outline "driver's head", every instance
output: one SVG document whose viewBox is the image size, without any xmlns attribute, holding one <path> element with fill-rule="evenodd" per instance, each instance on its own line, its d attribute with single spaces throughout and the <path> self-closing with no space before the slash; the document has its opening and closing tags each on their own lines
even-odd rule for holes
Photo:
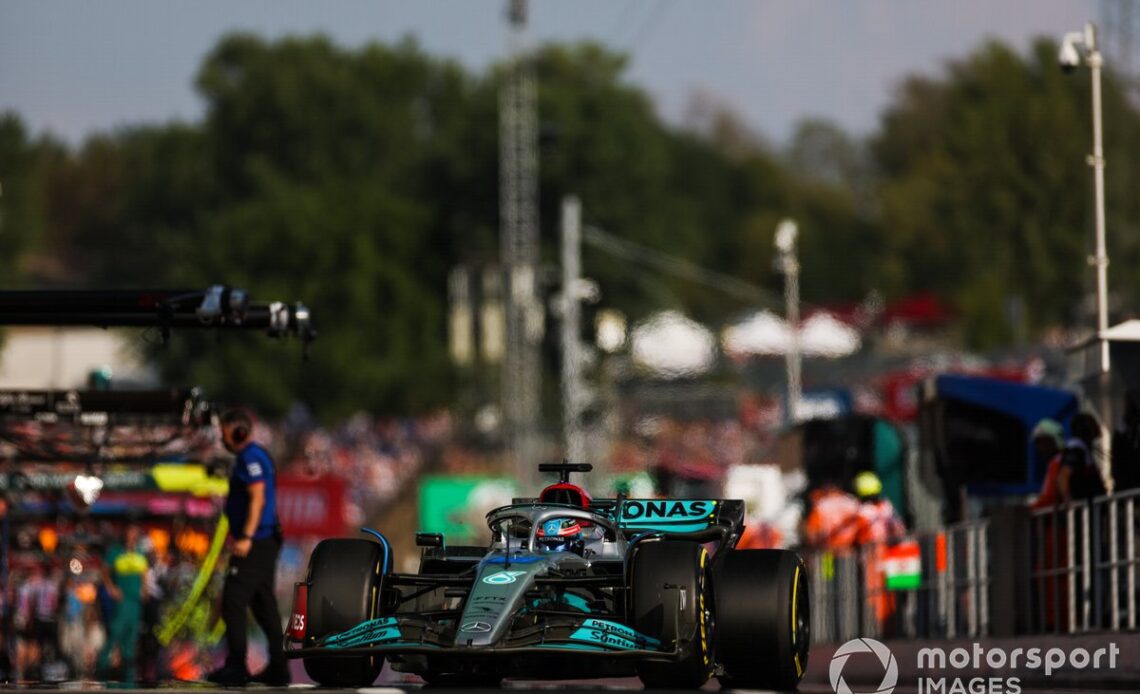
<svg viewBox="0 0 1140 694">
<path fill-rule="evenodd" d="M 538 549 L 549 552 L 564 551 L 576 551 L 581 545 L 582 529 L 578 521 L 574 519 L 555 519 L 544 522 L 537 532 L 537 541 Z"/>
</svg>

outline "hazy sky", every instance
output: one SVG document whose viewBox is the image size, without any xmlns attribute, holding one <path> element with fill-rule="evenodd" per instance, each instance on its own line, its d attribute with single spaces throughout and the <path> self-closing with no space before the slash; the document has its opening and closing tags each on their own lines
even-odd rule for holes
<svg viewBox="0 0 1140 694">
<path fill-rule="evenodd" d="M 830 118 L 859 135 L 872 130 L 896 83 L 907 73 L 936 71 L 946 58 L 963 56 L 988 37 L 997 37 L 1024 51 L 1035 35 L 1058 36 L 1096 17 L 1096 0 L 532 0 L 531 36 L 539 40 L 592 38 L 632 52 L 630 78 L 653 93 L 665 118 L 680 120 L 693 93 L 702 92 L 738 111 L 750 126 L 777 142 L 785 140 L 798 119 L 809 116 Z M 35 131 L 49 130 L 74 142 L 90 132 L 125 124 L 199 118 L 203 107 L 191 84 L 197 68 L 222 33 L 247 29 L 265 36 L 321 32 L 348 46 L 415 35 L 429 52 L 453 56 L 472 68 L 481 68 L 504 55 L 506 39 L 502 0 L 100 0 L 0 0 L 0 110 L 16 110 Z"/>
</svg>

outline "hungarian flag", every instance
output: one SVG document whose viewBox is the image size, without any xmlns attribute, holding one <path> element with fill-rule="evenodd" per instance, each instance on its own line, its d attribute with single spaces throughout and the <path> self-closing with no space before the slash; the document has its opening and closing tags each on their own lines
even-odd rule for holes
<svg viewBox="0 0 1140 694">
<path fill-rule="evenodd" d="M 919 543 L 915 540 L 906 540 L 885 548 L 882 563 L 886 586 L 887 590 L 913 590 L 921 587 L 922 575 L 921 553 Z"/>
</svg>

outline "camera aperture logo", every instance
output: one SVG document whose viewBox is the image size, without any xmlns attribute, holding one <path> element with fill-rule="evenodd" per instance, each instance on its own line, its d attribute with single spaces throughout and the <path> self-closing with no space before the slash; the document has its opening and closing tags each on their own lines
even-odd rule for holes
<svg viewBox="0 0 1140 694">
<path fill-rule="evenodd" d="M 829 681 L 836 694 L 892 694 L 898 680 L 898 664 L 893 654 L 885 644 L 871 638 L 859 638 L 848 641 L 838 648 L 832 658 L 829 669 Z M 843 670 L 850 656 L 859 653 L 873 653 L 883 666 L 884 673 L 878 688 L 871 690 L 853 691 L 843 677 Z"/>
<path fill-rule="evenodd" d="M 1033 646 L 1006 648 L 1001 646 L 975 642 L 950 649 L 934 646 L 917 648 L 914 670 L 907 668 L 908 677 L 917 676 L 917 694 L 1022 694 L 1021 678 L 1025 675 L 1047 680 L 1059 672 L 1077 675 L 1085 671 L 1114 670 L 1121 649 L 1115 642 L 1093 649 L 1078 647 L 1068 648 Z M 888 646 L 871 638 L 857 638 L 844 643 L 833 655 L 829 668 L 830 684 L 836 694 L 891 694 L 898 683 L 899 673 L 898 662 Z M 872 653 L 882 666 L 883 675 L 877 688 L 852 690 L 843 675 L 851 655 Z M 857 673 L 866 681 L 873 682 L 876 672 Z M 849 675 L 856 679 L 853 670 Z"/>
</svg>

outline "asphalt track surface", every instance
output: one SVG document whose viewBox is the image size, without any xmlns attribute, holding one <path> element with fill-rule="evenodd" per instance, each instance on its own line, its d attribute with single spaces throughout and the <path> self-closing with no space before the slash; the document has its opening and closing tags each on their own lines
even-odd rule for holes
<svg viewBox="0 0 1140 694">
<path fill-rule="evenodd" d="M 618 679 L 544 682 L 520 681 L 506 681 L 500 689 L 472 689 L 429 687 L 415 683 L 391 683 L 356 689 L 319 689 L 307 684 L 294 684 L 287 688 L 273 688 L 258 686 L 225 689 L 182 682 L 165 683 L 154 688 L 124 688 L 111 683 L 72 682 L 49 685 L 0 685 L 0 691 L 25 691 L 37 694 L 82 694 L 89 692 L 124 694 L 201 694 L 214 691 L 233 694 L 245 690 L 253 694 L 306 694 L 311 690 L 313 694 L 411 694 L 419 692 L 441 691 L 486 693 L 491 692 L 563 692 L 570 693 L 628 691 L 643 690 L 637 678 Z M 1044 689 L 1022 688 L 1026 694 L 1073 694 L 1092 689 Z M 800 686 L 799 694 L 833 694 L 831 687 L 812 684 Z M 720 689 L 715 680 L 703 687 L 702 692 L 730 691 L 737 692 L 764 692 L 768 690 Z M 900 686 L 894 689 L 894 694 L 917 694 L 916 688 Z M 692 690 L 674 690 L 658 689 L 652 691 L 662 694 L 691 694 Z M 854 687 L 857 692 L 866 688 Z"/>
</svg>

